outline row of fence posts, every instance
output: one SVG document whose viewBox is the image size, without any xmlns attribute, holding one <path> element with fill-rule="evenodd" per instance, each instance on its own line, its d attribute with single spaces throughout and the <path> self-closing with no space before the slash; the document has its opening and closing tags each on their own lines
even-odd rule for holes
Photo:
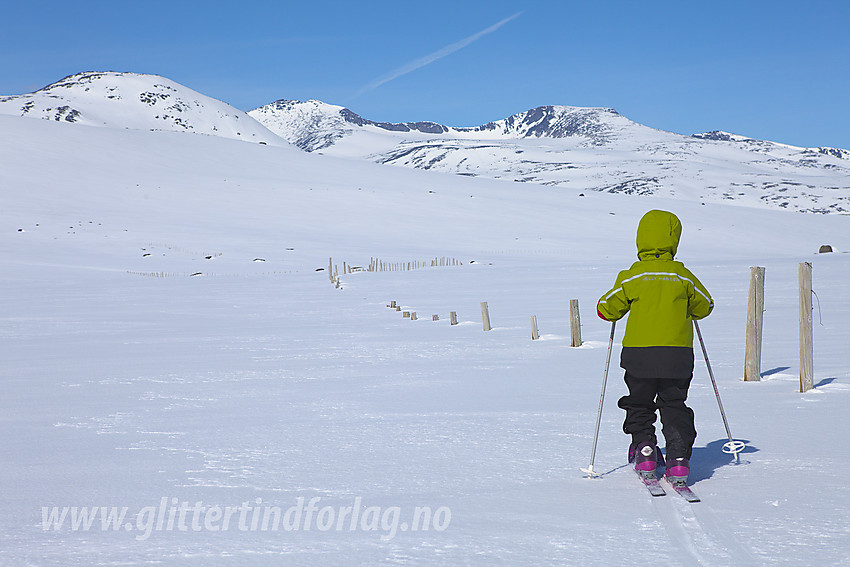
<svg viewBox="0 0 850 567">
<path fill-rule="evenodd" d="M 414 270 L 429 267 L 462 266 L 462 262 L 454 258 L 444 257 L 436 257 L 426 262 L 415 261 L 398 263 L 385 262 L 377 258 L 371 258 L 369 265 L 365 270 L 371 272 Z M 582 345 L 579 309 L 578 299 L 572 299 L 570 303 L 570 313 L 571 347 L 577 347 Z M 340 287 L 340 280 L 338 266 L 333 263 L 331 256 L 328 265 L 328 275 L 330 282 L 338 288 Z M 483 328 L 485 332 L 492 329 L 487 301 L 480 303 Z M 540 338 L 536 315 L 531 315 L 531 331 L 532 341 Z M 343 261 L 343 275 L 359 271 L 365 271 L 362 267 L 349 265 Z M 413 320 L 418 320 L 417 312 L 403 311 L 403 317 Z M 450 314 L 450 324 L 453 326 L 458 324 L 457 313 L 453 310 Z M 401 311 L 396 301 L 391 301 L 387 307 Z M 438 321 L 440 316 L 434 313 L 431 320 Z"/>
<path fill-rule="evenodd" d="M 177 277 L 188 274 L 181 274 L 170 272 L 142 272 L 126 270 L 128 274 L 140 276 L 144 277 L 159 278 L 164 278 Z"/>
<path fill-rule="evenodd" d="M 372 272 L 397 271 L 407 271 L 432 267 L 463 266 L 462 262 L 454 258 L 444 257 L 435 257 L 426 261 L 388 262 L 375 258 L 371 258 L 369 266 L 365 271 Z"/>
<path fill-rule="evenodd" d="M 744 374 L 744 381 L 759 381 L 761 377 L 761 357 L 763 328 L 765 267 L 750 267 L 751 275 L 748 296 Z M 812 300 L 812 263 L 805 262 L 798 265 L 799 307 L 799 366 L 800 392 L 806 392 L 814 387 L 813 359 Z M 570 315 L 571 347 L 582 346 L 581 329 L 578 299 L 572 299 L 570 303 Z M 418 262 L 396 263 L 386 263 L 376 258 L 372 258 L 367 271 L 389 271 L 418 269 L 428 264 Z M 485 332 L 492 329 L 487 301 L 480 303 L 483 328 Z M 439 257 L 430 261 L 430 266 L 455 266 L 463 263 L 451 258 Z M 340 283 L 338 270 L 330 257 L 328 271 L 330 281 L 338 288 Z M 540 339 L 537 317 L 533 314 L 530 318 L 532 340 Z M 343 273 L 350 273 L 364 270 L 360 267 L 352 267 L 343 262 Z M 450 325 L 458 325 L 457 313 L 453 310 L 450 314 Z M 404 312 L 404 317 L 417 320 L 417 312 Z M 400 311 L 395 300 L 387 306 Z M 439 315 L 432 315 L 432 320 L 439 321 Z"/>
<path fill-rule="evenodd" d="M 350 274 L 356 272 L 388 272 L 416 270 L 431 267 L 463 266 L 463 262 L 454 258 L 444 256 L 422 261 L 418 260 L 405 262 L 387 262 L 375 257 L 370 258 L 370 262 L 367 268 L 360 266 L 353 265 L 343 262 L 342 267 L 342 274 Z M 329 260 L 327 271 L 330 282 L 338 288 L 340 287 L 340 274 L 338 265 L 334 265 L 332 257 Z"/>
<path fill-rule="evenodd" d="M 746 342 L 744 372 L 744 381 L 760 381 L 760 374 L 763 328 L 765 267 L 750 267 L 751 273 L 748 301 L 746 331 Z M 799 306 L 799 367 L 800 393 L 813 389 L 813 335 L 812 324 L 813 316 L 812 293 L 812 264 L 805 262 L 798 265 Z"/>
<path fill-rule="evenodd" d="M 579 311 L 579 303 L 577 299 L 572 299 L 570 302 L 570 313 L 571 347 L 578 347 L 582 345 L 581 330 L 581 325 Z M 483 330 L 486 332 L 492 330 L 488 302 L 480 302 L 481 315 Z M 416 312 L 402 310 L 397 301 L 393 300 L 386 307 L 402 312 L 403 318 L 414 320 L 418 319 Z M 531 315 L 531 336 L 532 340 L 538 340 L 540 336 L 536 315 Z M 458 325 L 457 311 L 451 311 L 449 315 L 451 326 Z M 435 314 L 432 317 L 432 321 L 440 321 L 439 315 Z"/>
</svg>

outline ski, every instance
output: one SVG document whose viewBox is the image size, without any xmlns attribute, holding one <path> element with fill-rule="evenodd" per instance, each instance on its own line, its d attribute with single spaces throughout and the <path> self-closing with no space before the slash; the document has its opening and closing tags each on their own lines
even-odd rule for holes
<svg viewBox="0 0 850 567">
<path fill-rule="evenodd" d="M 666 492 L 663 486 L 659 483 L 658 479 L 654 475 L 654 473 L 649 476 L 646 476 L 636 470 L 634 471 L 644 484 L 652 496 L 656 497 L 666 495 Z"/>
<path fill-rule="evenodd" d="M 665 477 L 667 481 L 676 493 L 683 497 L 683 498 L 689 502 L 701 502 L 700 498 L 683 482 L 671 482 L 670 479 Z"/>
</svg>

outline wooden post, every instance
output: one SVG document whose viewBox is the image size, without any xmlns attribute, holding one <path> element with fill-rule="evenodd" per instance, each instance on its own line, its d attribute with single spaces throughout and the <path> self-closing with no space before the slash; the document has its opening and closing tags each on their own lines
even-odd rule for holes
<svg viewBox="0 0 850 567">
<path fill-rule="evenodd" d="M 744 381 L 760 381 L 760 375 L 764 302 L 764 289 L 765 267 L 750 267 L 751 275 L 749 291 L 746 330 L 746 343 L 744 377 Z"/>
<path fill-rule="evenodd" d="M 450 325 L 454 326 L 458 324 L 457 315 L 456 311 L 451 311 L 450 314 Z"/>
<path fill-rule="evenodd" d="M 532 340 L 539 340 L 539 332 L 538 328 L 537 319 L 535 315 L 531 315 L 530 319 L 531 319 Z"/>
<path fill-rule="evenodd" d="M 489 331 L 492 329 L 490 321 L 488 305 L 487 302 L 481 302 L 480 306 L 481 310 L 483 326 L 484 332 Z"/>
<path fill-rule="evenodd" d="M 580 316 L 579 311 L 579 301 L 573 298 L 570 302 L 570 317 L 571 339 L 571 347 L 578 347 L 582 345 Z"/>
<path fill-rule="evenodd" d="M 798 269 L 799 293 L 799 323 L 800 375 L 800 392 L 803 393 L 813 388 L 813 351 L 812 328 L 812 265 L 808 263 L 800 263 Z"/>
</svg>

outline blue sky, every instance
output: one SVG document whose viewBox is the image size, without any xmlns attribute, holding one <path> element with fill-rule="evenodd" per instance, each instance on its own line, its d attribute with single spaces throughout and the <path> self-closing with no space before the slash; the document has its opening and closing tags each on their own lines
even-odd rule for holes
<svg viewBox="0 0 850 567">
<path fill-rule="evenodd" d="M 687 134 L 717 129 L 800 146 L 850 146 L 850 2 L 810 0 L 618 1 L 460 1 L 218 1 L 196 2 L 150 0 L 111 2 L 81 0 L 74 2 L 7 3 L 2 10 L 3 32 L 0 36 L 0 94 L 23 94 L 80 71 L 109 70 L 159 74 L 246 111 L 278 99 L 317 99 L 347 107 L 369 119 L 384 121 L 430 120 L 453 126 L 475 126 L 544 104 L 612 107 L 632 120 L 656 128 Z"/>
</svg>

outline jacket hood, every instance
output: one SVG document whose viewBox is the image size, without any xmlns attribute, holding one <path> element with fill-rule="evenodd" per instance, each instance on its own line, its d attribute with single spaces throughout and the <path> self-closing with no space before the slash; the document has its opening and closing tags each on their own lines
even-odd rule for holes
<svg viewBox="0 0 850 567">
<path fill-rule="evenodd" d="M 682 225 L 678 218 L 672 213 L 660 210 L 651 210 L 642 217 L 638 226 L 636 240 L 639 259 L 644 260 L 659 258 L 672 259 L 676 254 L 682 230 Z"/>
</svg>

